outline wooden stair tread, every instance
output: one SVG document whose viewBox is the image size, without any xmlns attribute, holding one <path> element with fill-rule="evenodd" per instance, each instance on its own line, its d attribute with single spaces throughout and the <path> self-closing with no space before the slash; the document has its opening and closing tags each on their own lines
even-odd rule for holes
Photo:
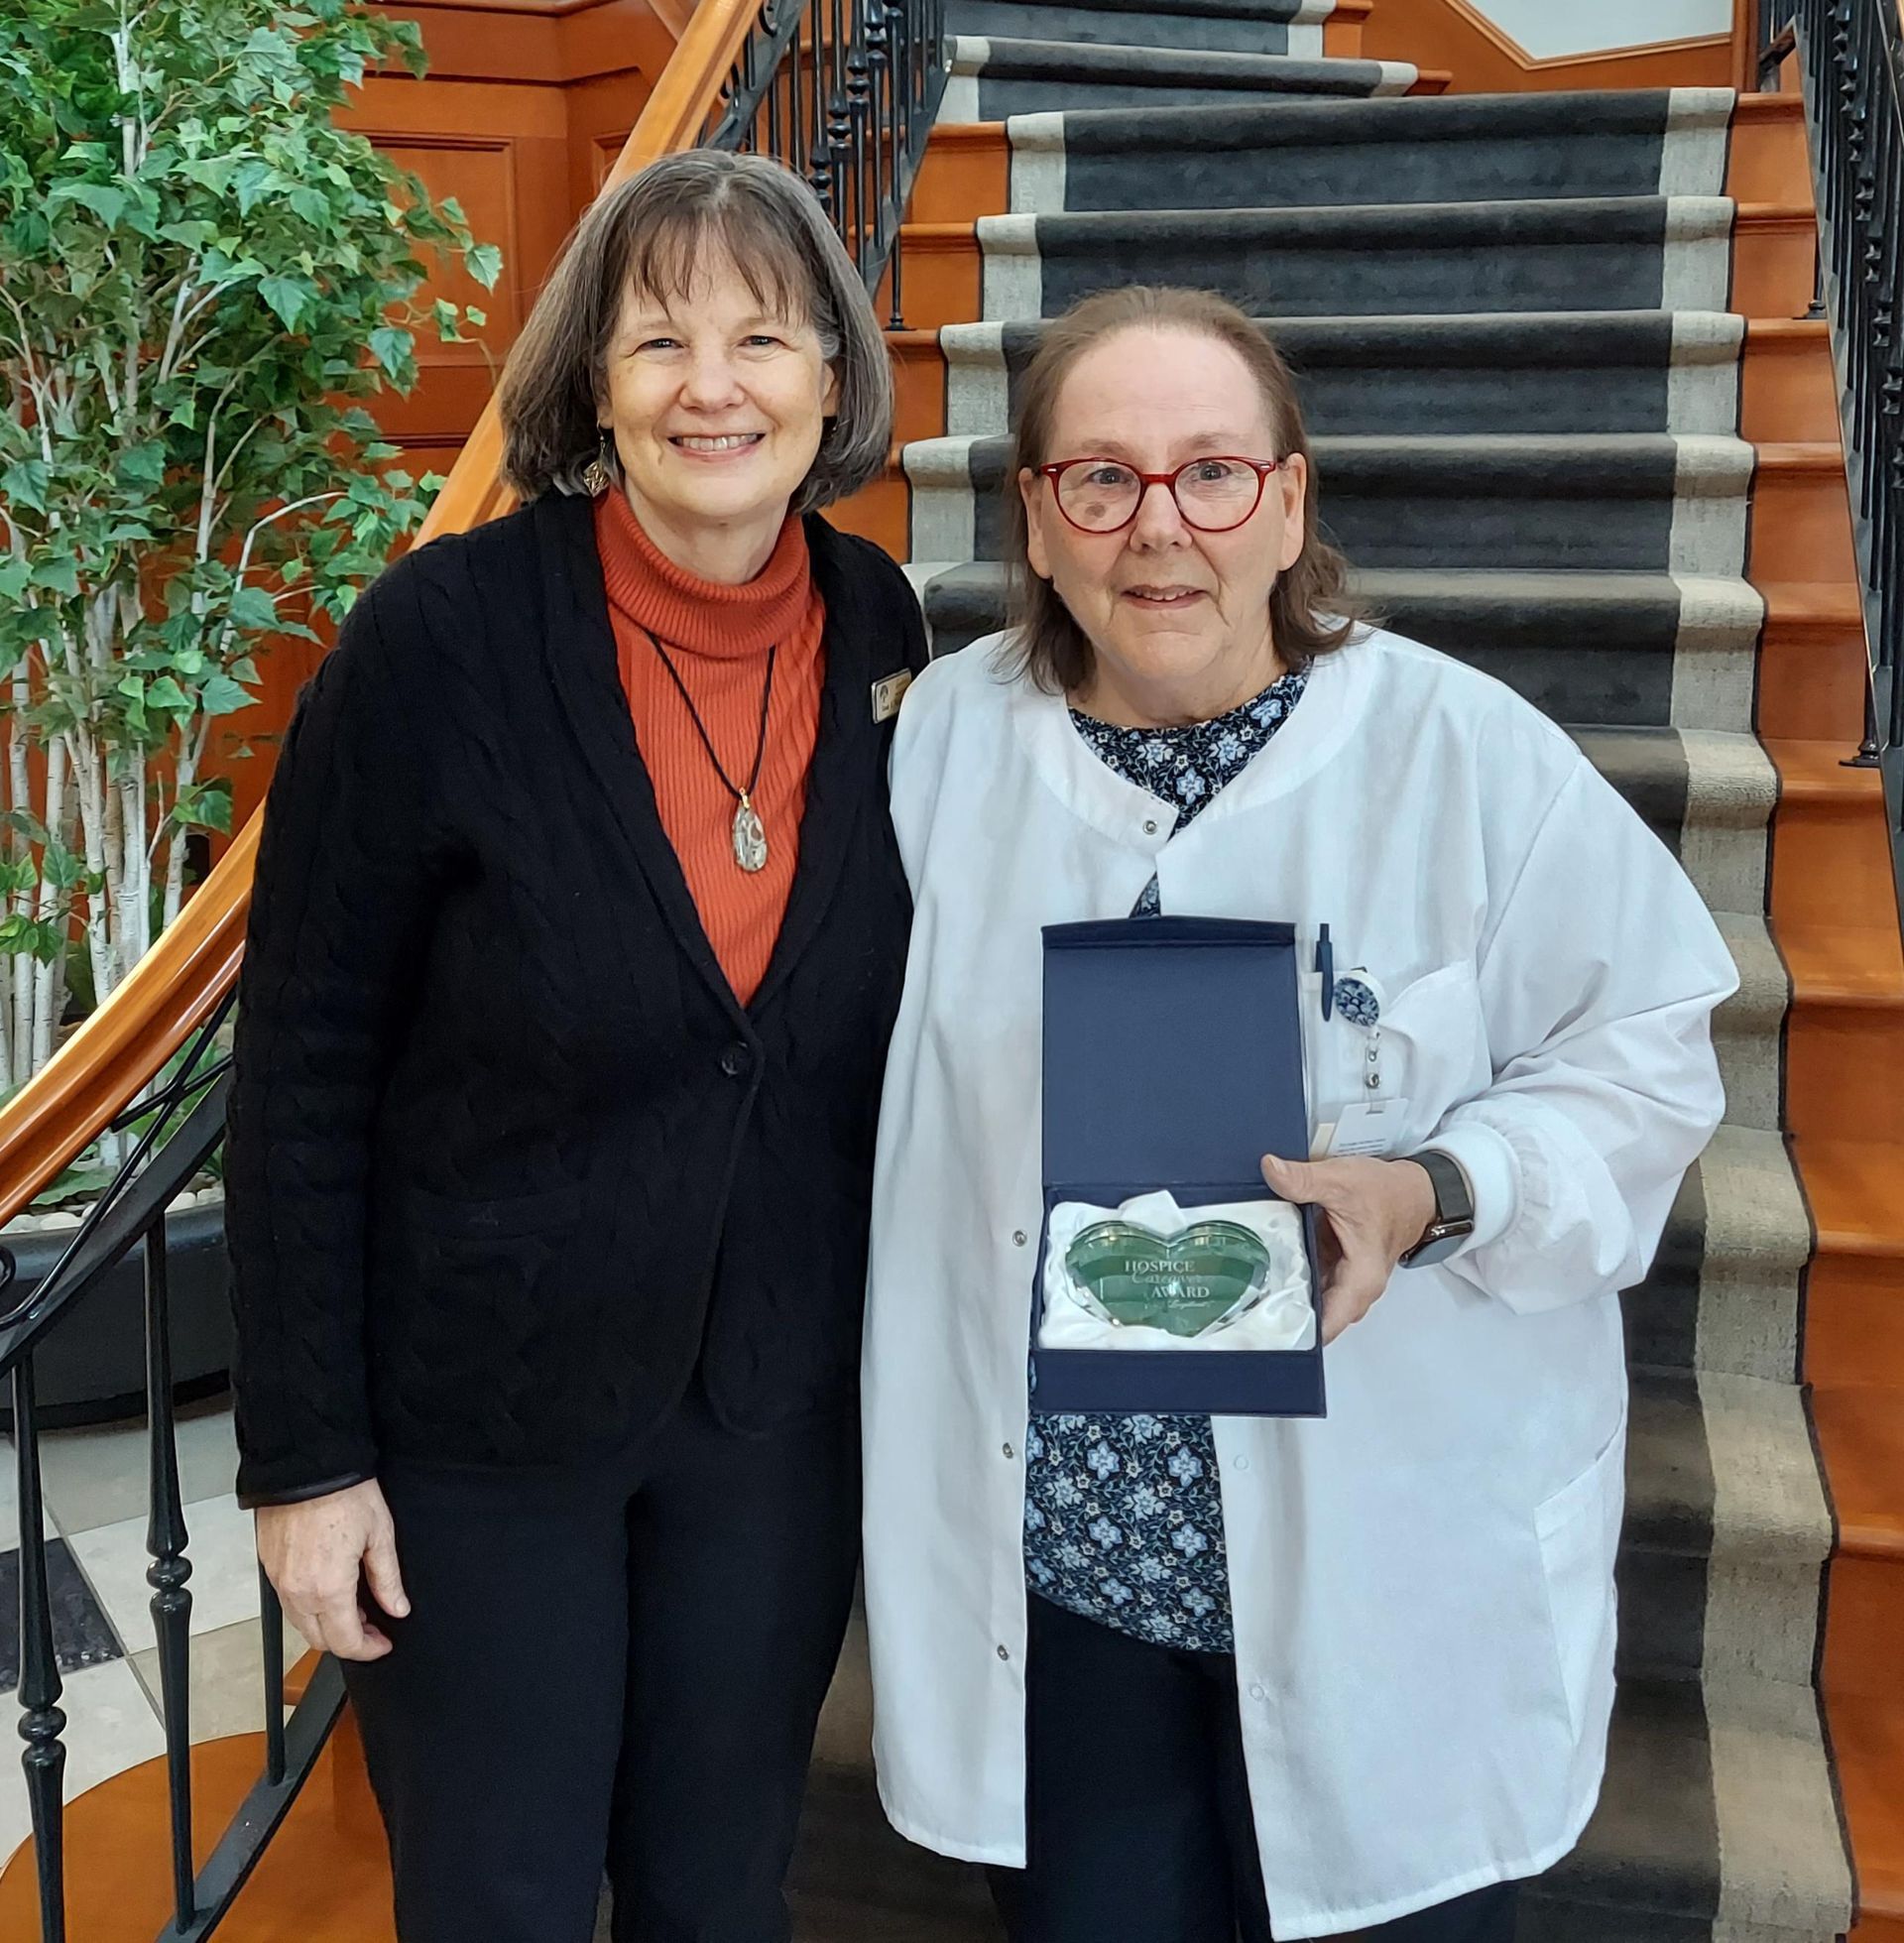
<svg viewBox="0 0 1904 1943">
<path fill-rule="evenodd" d="M 1792 1142 L 1817 1229 L 1819 1252 L 1904 1258 L 1904 1145 L 1846 1139 L 1821 1140 L 1809 1138 Z"/>
<path fill-rule="evenodd" d="M 1842 444 L 1835 440 L 1811 440 L 1760 441 L 1755 446 L 1759 471 L 1820 472 L 1842 475 L 1844 462 Z"/>
<path fill-rule="evenodd" d="M 1748 340 L 1783 340 L 1822 345 L 1830 344 L 1830 322 L 1824 318 L 1795 318 L 1772 316 L 1748 318 L 1746 325 Z"/>
<path fill-rule="evenodd" d="M 1791 977 L 1795 999 L 1884 1011 L 1904 1008 L 1904 945 L 1895 926 L 1844 926 L 1840 927 L 1794 926 L 1777 934 L 1777 943 Z"/>
<path fill-rule="evenodd" d="M 1782 803 L 1834 801 L 1847 803 L 1882 803 L 1882 783 L 1878 770 L 1846 767 L 1846 757 L 1853 752 L 1842 741 L 1767 738 L 1762 745 L 1778 770 Z"/>
<path fill-rule="evenodd" d="M 1833 579 L 1829 581 L 1771 581 L 1755 583 L 1765 601 L 1769 620 L 1775 623 L 1855 628 L 1861 625 L 1862 611 L 1856 583 Z"/>
<path fill-rule="evenodd" d="M 1826 1457 L 1840 1532 L 1838 1550 L 1842 1554 L 1904 1562 L 1904 1390 L 1893 1386 L 1816 1386 L 1811 1393 L 1811 1408 L 1818 1441 Z"/>
<path fill-rule="evenodd" d="M 1897 1783 L 1904 1770 L 1904 1700 L 1859 1694 L 1855 1704 L 1831 1709 L 1832 1746 L 1845 1813 L 1857 1861 L 1860 1922 L 1851 1934 L 1857 1943 L 1876 1943 L 1893 1924 L 1904 1934 L 1904 1790 Z M 1867 1928 L 1867 1924 L 1883 1924 L 1883 1929 Z"/>
</svg>

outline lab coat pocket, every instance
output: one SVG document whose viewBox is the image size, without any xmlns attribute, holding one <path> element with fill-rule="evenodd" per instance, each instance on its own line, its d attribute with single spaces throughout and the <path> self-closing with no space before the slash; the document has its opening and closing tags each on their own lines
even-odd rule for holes
<svg viewBox="0 0 1904 1943">
<path fill-rule="evenodd" d="M 1452 1107 L 1486 1090 L 1492 1077 L 1478 984 L 1473 963 L 1460 959 L 1388 990 L 1373 1032 L 1350 1022 L 1340 1009 L 1320 1033 L 1317 1118 L 1329 1123 L 1360 1102 L 1390 1102 L 1397 1109 L 1387 1122 L 1381 1151 L 1391 1155 L 1408 1153 L 1423 1143 Z"/>
<path fill-rule="evenodd" d="M 1535 1508 L 1535 1523 L 1542 1556 L 1554 1642 L 1571 1722 L 1577 1736 L 1587 1731 L 1605 1708 L 1610 1696 L 1615 1626 L 1614 1567 L 1623 1514 L 1626 1421 L 1623 1413 L 1617 1430 L 1585 1471 Z"/>
</svg>

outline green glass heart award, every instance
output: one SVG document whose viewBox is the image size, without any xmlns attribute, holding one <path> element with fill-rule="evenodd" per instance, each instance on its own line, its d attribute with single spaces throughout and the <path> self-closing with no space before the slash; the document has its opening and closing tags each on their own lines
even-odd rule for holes
<svg viewBox="0 0 1904 1943">
<path fill-rule="evenodd" d="M 1149 1352 L 1215 1348 L 1283 1351 L 1304 1347 L 1313 1337 L 1313 1315 L 1300 1213 L 1272 1199 L 1182 1208 L 1169 1191 L 1156 1191 L 1111 1207 L 1079 1201 L 1062 1201 L 1052 1209 L 1046 1238 L 1044 1311 L 1039 1332 L 1040 1347 Z"/>
<path fill-rule="evenodd" d="M 1199 1338 L 1222 1329 L 1251 1309 L 1268 1289 L 1272 1265 L 1268 1247 L 1258 1235 L 1235 1221 L 1198 1221 L 1170 1240 L 1133 1221 L 1093 1221 L 1067 1248 L 1063 1266 L 1079 1300 L 1111 1325 L 1161 1328 L 1180 1338 Z"/>
</svg>

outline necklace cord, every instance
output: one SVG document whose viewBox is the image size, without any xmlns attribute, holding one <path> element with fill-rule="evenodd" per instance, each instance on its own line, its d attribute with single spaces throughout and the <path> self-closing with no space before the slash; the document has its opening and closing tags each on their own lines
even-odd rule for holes
<svg viewBox="0 0 1904 1943">
<path fill-rule="evenodd" d="M 752 772 L 745 789 L 737 788 L 728 776 L 701 717 L 677 668 L 656 635 L 648 631 L 648 636 L 681 698 L 712 765 L 724 786 L 737 800 L 750 805 L 762 772 L 778 643 L 770 647 L 762 701 L 759 731 Z"/>
</svg>

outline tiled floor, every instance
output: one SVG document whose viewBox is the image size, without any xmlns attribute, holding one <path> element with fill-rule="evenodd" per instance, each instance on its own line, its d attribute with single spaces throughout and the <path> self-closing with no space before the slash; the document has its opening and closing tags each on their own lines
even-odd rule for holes
<svg viewBox="0 0 1904 1943">
<path fill-rule="evenodd" d="M 56 1654 L 62 1672 L 66 1798 L 163 1751 L 157 1652 L 146 1578 L 147 1435 L 143 1422 L 97 1429 L 43 1433 L 42 1463 L 49 1577 L 54 1594 Z M 264 1722 L 258 1587 L 251 1518 L 233 1497 L 236 1460 L 229 1410 L 216 1403 L 182 1413 L 177 1430 L 190 1573 L 191 1730 L 195 1741 L 255 1730 Z M 0 1438 L 0 1720 L 10 1727 L 18 1676 L 18 1513 L 13 1446 Z M 0 1738 L 0 1860 L 29 1832 L 25 1788 L 9 1732 Z M 303 1649 L 294 1634 L 287 1639 L 287 1664 Z"/>
</svg>

